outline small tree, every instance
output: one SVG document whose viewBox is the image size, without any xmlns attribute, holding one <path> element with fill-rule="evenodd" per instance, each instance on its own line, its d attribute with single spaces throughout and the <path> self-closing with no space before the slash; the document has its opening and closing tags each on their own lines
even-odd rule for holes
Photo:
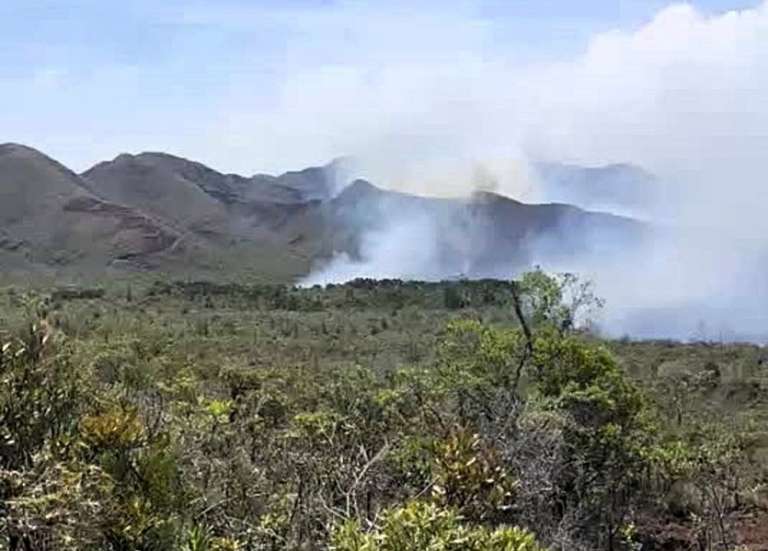
<svg viewBox="0 0 768 551">
<path fill-rule="evenodd" d="M 595 295 L 592 283 L 588 281 L 582 281 L 573 273 L 549 274 L 539 268 L 524 274 L 517 283 L 522 305 L 522 310 L 528 321 L 534 326 L 549 325 L 563 331 L 569 331 L 581 326 L 589 326 L 592 316 L 604 305 L 604 301 Z"/>
<path fill-rule="evenodd" d="M 465 301 L 463 295 L 457 287 L 453 285 L 449 285 L 443 289 L 443 300 L 445 308 L 451 310 L 462 309 L 465 305 Z"/>
</svg>

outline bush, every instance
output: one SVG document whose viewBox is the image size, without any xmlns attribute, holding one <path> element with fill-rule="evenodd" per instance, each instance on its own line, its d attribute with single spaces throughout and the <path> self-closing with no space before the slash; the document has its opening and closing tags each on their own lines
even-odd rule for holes
<svg viewBox="0 0 768 551">
<path fill-rule="evenodd" d="M 338 551 L 543 551 L 531 533 L 516 527 L 503 527 L 492 529 L 464 525 L 460 516 L 450 509 L 443 509 L 433 504 L 415 501 L 400 508 L 392 509 L 383 514 L 376 529 L 369 532 L 364 532 L 357 522 L 347 522 L 336 529 L 333 535 L 331 549 Z"/>
</svg>

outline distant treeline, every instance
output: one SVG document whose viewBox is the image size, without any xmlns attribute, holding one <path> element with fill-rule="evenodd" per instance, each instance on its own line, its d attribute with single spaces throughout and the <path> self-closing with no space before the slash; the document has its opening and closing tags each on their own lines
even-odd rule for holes
<svg viewBox="0 0 768 551">
<path fill-rule="evenodd" d="M 307 310 L 313 311 L 329 308 L 347 308 L 356 306 L 361 308 L 418 306 L 424 308 L 442 308 L 457 309 L 470 307 L 507 304 L 511 299 L 512 282 L 507 280 L 484 279 L 480 280 L 451 280 L 435 282 L 359 278 L 346 283 L 322 286 L 304 287 L 269 284 L 218 283 L 207 281 L 156 281 L 146 292 L 147 296 L 176 296 L 195 301 L 211 302 L 215 299 L 233 305 L 238 303 L 258 306 L 266 309 Z"/>
</svg>

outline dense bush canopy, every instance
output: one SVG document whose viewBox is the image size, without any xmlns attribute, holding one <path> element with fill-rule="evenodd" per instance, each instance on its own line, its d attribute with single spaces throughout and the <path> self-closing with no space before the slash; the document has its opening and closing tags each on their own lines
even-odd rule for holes
<svg viewBox="0 0 768 551">
<path fill-rule="evenodd" d="M 574 276 L 551 276 L 537 270 L 515 282 L 494 281 L 429 283 L 359 280 L 346 285 L 312 289 L 171 282 L 79 292 L 22 295 L 15 288 L 5 291 L 0 329 L 0 550 L 141 550 L 330 549 L 354 551 L 733 549 L 761 541 L 760 522 L 766 524 L 766 401 L 768 384 L 759 347 L 603 341 L 589 331 L 589 319 L 601 303 Z"/>
</svg>

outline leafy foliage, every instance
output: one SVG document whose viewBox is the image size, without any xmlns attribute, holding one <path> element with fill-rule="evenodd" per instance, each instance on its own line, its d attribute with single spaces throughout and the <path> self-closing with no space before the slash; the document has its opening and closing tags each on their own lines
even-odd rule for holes
<svg viewBox="0 0 768 551">
<path fill-rule="evenodd" d="M 456 551 L 462 550 L 475 551 L 543 551 L 532 534 L 522 529 L 502 527 L 491 530 L 480 527 L 466 527 L 456 513 L 427 503 L 413 502 L 403 507 L 387 511 L 382 515 L 381 526 L 373 532 L 364 533 L 356 522 L 344 524 L 334 534 L 332 548 L 338 551 Z"/>
<path fill-rule="evenodd" d="M 588 317 L 601 303 L 573 275 L 553 276 L 537 271 L 516 282 L 465 282 L 429 283 L 363 280 L 322 289 L 203 283 L 162 283 L 85 294 L 74 292 L 52 298 L 0 293 L 3 316 L 0 332 L 0 549 L 168 550 L 389 549 L 602 549 L 627 550 L 661 544 L 670 549 L 728 549 L 746 542 L 738 530 L 747 513 L 760 519 L 768 506 L 764 394 L 768 380 L 761 370 L 761 349 L 602 341 L 588 331 Z"/>
</svg>

